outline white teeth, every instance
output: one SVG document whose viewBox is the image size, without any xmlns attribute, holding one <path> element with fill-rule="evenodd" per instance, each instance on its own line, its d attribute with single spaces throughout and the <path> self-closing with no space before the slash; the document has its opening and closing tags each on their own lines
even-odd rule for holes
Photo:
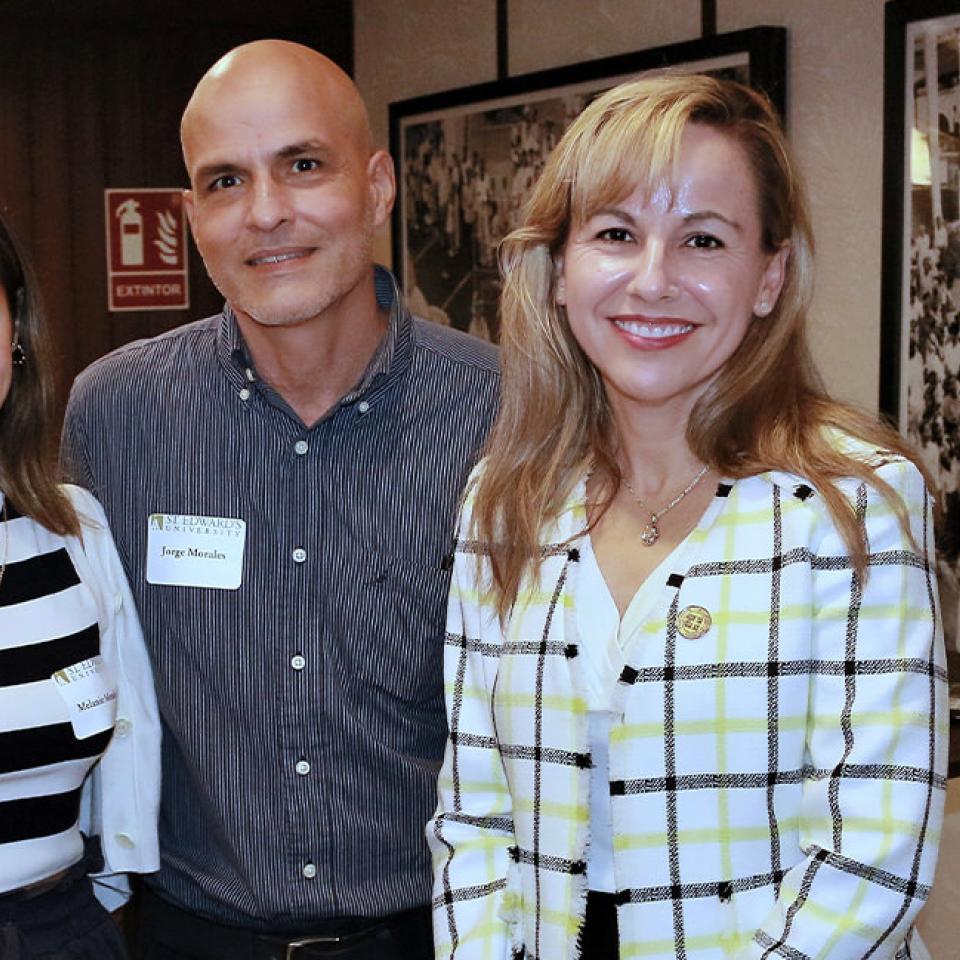
<svg viewBox="0 0 960 960">
<path fill-rule="evenodd" d="M 615 324 L 620 328 L 634 335 L 649 338 L 666 338 L 687 333 L 695 329 L 693 324 L 652 324 L 641 321 L 616 320 Z"/>
<path fill-rule="evenodd" d="M 273 255 L 257 258 L 251 261 L 255 265 L 277 263 L 297 258 L 302 255 L 296 252 Z"/>
</svg>

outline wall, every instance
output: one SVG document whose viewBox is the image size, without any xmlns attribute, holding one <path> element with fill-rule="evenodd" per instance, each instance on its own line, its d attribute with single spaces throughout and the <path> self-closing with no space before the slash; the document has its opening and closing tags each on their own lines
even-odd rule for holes
<svg viewBox="0 0 960 960">
<path fill-rule="evenodd" d="M 766 23 L 788 27 L 788 123 L 799 161 L 809 186 L 818 245 L 817 291 L 814 306 L 814 349 L 828 386 L 837 395 L 875 410 L 879 383 L 879 349 L 883 47 L 883 0 L 718 0 L 718 30 L 725 32 Z M 355 66 L 357 82 L 367 101 L 377 141 L 387 145 L 389 101 L 496 79 L 495 0 L 413 0 L 400 4 L 386 0 L 355 0 Z M 511 0 L 509 24 L 510 75 L 699 37 L 700 0 L 601 0 L 587 5 L 575 0 Z M 378 240 L 378 257 L 389 263 L 389 240 L 385 230 Z"/>
<path fill-rule="evenodd" d="M 960 954 L 957 943 L 960 926 L 958 919 L 958 904 L 960 900 L 960 871 L 957 864 L 960 857 L 960 777 L 949 780 L 944 824 L 938 866 L 931 897 L 921 914 L 918 926 L 933 960 L 955 960 Z"/>
</svg>

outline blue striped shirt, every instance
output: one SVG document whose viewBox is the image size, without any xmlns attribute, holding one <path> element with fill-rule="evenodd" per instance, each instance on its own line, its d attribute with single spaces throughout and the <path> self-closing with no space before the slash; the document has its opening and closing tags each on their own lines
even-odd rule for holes
<svg viewBox="0 0 960 960">
<path fill-rule="evenodd" d="M 387 271 L 376 270 L 378 303 L 392 310 L 389 329 L 359 384 L 313 427 L 307 429 L 280 396 L 256 376 L 231 311 L 119 349 L 82 372 L 72 390 L 64 433 L 64 457 L 71 474 L 103 502 L 136 598 L 155 668 L 164 732 L 161 832 L 162 868 L 153 883 L 161 894 L 192 911 L 238 925 L 272 930 L 303 929 L 318 917 L 382 915 L 430 902 L 431 876 L 423 829 L 435 806 L 435 784 L 446 737 L 442 684 L 442 648 L 451 545 L 459 494 L 494 414 L 498 385 L 495 351 L 488 344 L 409 316 Z M 145 581 L 148 517 L 153 512 L 242 519 L 247 523 L 242 582 L 237 590 L 155 585 Z"/>
</svg>

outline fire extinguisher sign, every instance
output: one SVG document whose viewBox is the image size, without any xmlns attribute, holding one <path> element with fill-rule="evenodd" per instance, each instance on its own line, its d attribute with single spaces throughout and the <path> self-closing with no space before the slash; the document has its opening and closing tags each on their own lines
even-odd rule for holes
<svg viewBox="0 0 960 960">
<path fill-rule="evenodd" d="M 131 311 L 185 309 L 189 306 L 186 224 L 181 189 L 144 188 L 140 189 L 106 189 L 105 197 L 108 297 L 109 310 L 114 312 Z"/>
</svg>

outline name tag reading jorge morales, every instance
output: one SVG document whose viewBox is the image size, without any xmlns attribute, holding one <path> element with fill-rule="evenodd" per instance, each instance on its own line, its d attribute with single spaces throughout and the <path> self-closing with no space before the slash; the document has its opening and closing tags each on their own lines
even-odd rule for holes
<svg viewBox="0 0 960 960">
<path fill-rule="evenodd" d="M 225 589 L 238 589 L 242 581 L 246 522 L 242 519 L 154 513 L 148 517 L 146 579 L 150 584 Z"/>
</svg>

